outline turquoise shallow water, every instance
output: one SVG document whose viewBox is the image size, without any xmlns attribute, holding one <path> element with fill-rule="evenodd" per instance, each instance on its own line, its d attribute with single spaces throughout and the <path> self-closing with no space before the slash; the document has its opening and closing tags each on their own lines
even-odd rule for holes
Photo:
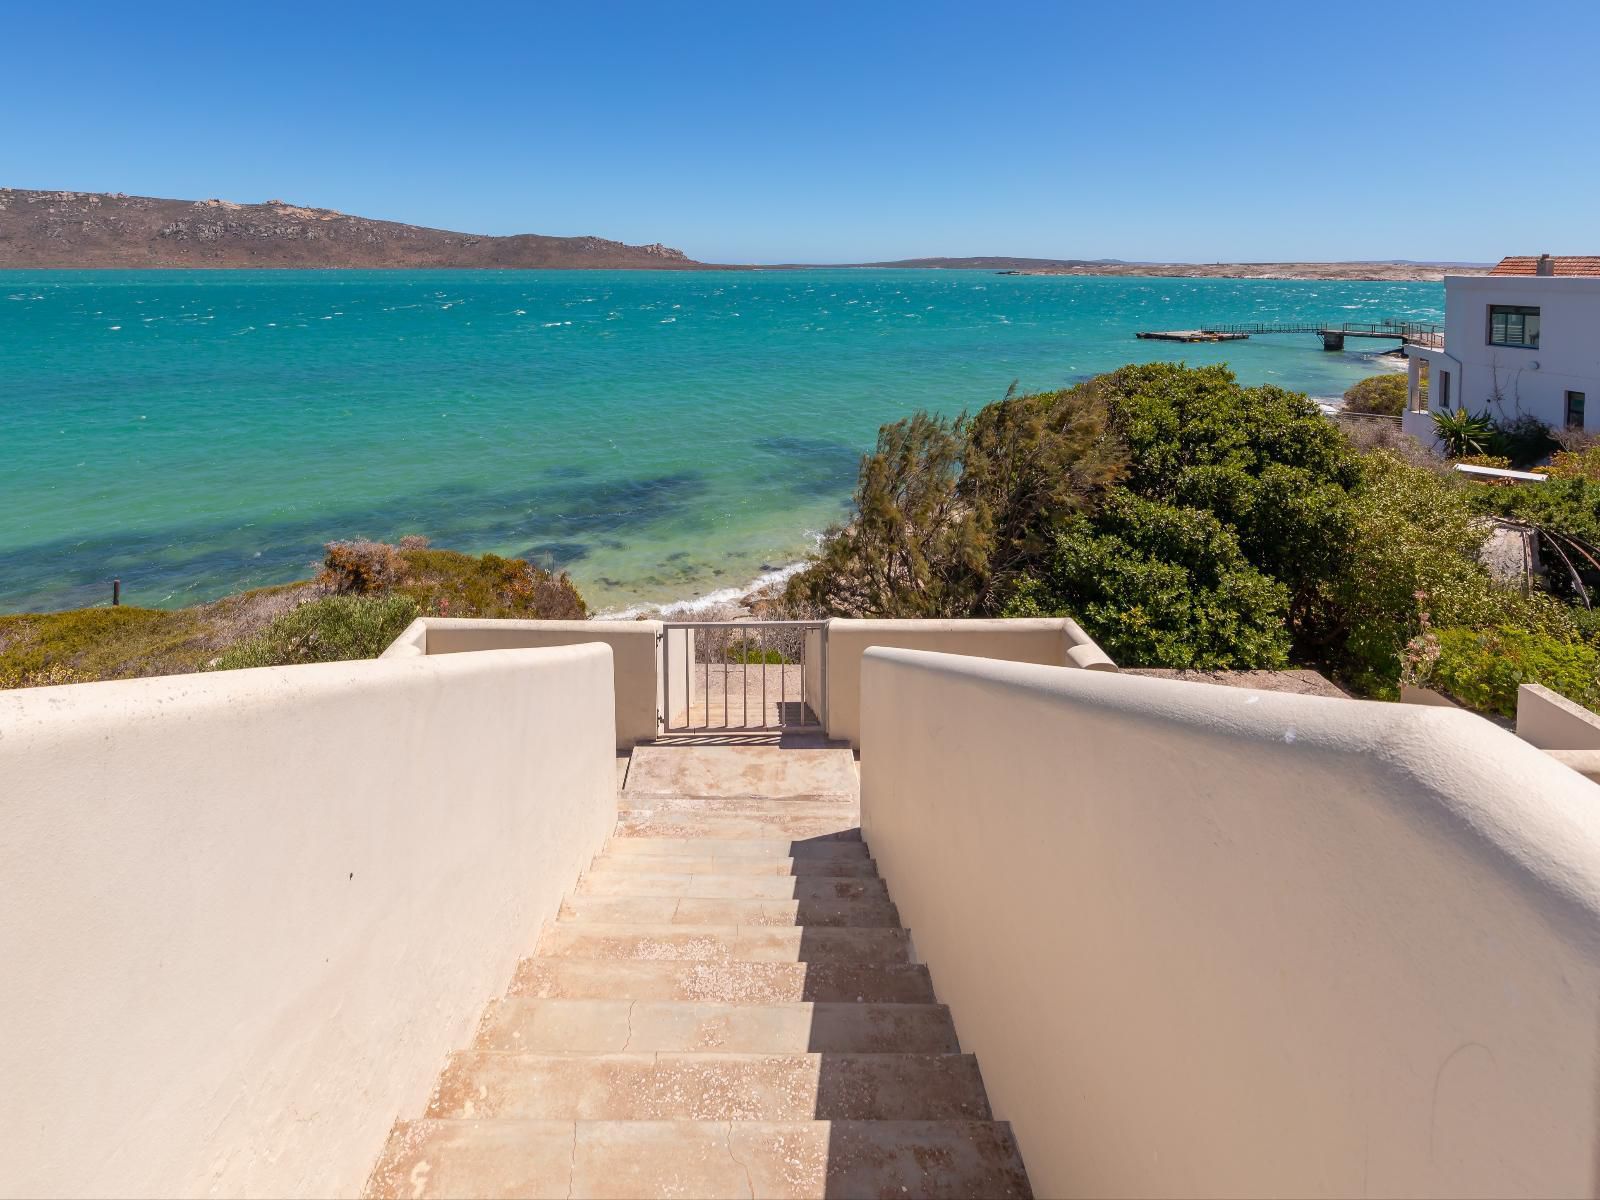
<svg viewBox="0 0 1600 1200">
<path fill-rule="evenodd" d="M 1135 341 L 1135 330 L 1254 320 L 1442 319 L 1442 285 L 1002 276 L 975 272 L 821 270 L 793 272 L 0 272 L 0 612 L 103 602 L 118 574 L 128 602 L 171 606 L 304 576 L 329 538 L 424 533 L 443 547 L 521 555 L 570 569 L 591 602 L 605 609 L 678 600 L 736 587 L 801 555 L 846 506 L 858 458 L 881 424 L 925 407 L 952 413 L 1000 397 L 1014 378 L 1025 389 L 1053 388 L 1133 360 L 1229 361 L 1241 377 L 1331 397 L 1374 369 L 1378 344 L 1327 354 L 1311 334 L 1202 347 Z"/>
</svg>

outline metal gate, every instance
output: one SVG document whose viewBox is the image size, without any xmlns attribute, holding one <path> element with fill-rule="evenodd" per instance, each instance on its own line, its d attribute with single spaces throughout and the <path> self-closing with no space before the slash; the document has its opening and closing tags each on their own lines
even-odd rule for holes
<svg viewBox="0 0 1600 1200">
<path fill-rule="evenodd" d="M 750 621 L 746 622 L 666 622 L 662 631 L 662 727 L 665 734 L 746 734 L 800 731 L 823 732 L 826 726 L 826 684 L 825 621 Z"/>
</svg>

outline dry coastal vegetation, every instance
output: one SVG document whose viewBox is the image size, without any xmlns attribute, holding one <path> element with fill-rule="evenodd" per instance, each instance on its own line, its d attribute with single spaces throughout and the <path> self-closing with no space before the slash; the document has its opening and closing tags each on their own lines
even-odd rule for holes
<svg viewBox="0 0 1600 1200">
<path fill-rule="evenodd" d="M 520 560 L 488 555 L 477 557 L 429 547 L 425 538 L 408 537 L 397 546 L 367 540 L 329 543 L 321 572 L 313 579 L 228 596 L 211 603 L 173 610 L 121 606 L 0 617 L 0 687 L 36 686 L 234 668 L 376 657 L 418 615 L 583 620 L 588 609 L 565 573 L 554 574 Z"/>
</svg>

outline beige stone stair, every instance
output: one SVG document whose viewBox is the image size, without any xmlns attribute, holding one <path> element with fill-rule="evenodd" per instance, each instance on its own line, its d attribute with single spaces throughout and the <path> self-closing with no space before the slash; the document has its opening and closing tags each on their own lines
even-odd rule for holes
<svg viewBox="0 0 1600 1200">
<path fill-rule="evenodd" d="M 367 1188 L 371 1196 L 1022 1197 L 1031 1193 L 1009 1126 L 993 1120 L 975 1058 L 961 1052 L 955 1029 L 860 837 L 848 752 L 813 751 L 802 761 L 738 756 L 721 747 L 703 759 L 650 758 L 631 769 L 616 832 L 517 971 L 505 997 L 489 1005 L 472 1045 L 451 1057 L 425 1114 L 398 1124 Z M 670 782 L 707 782 L 707 796 L 662 794 Z M 736 794 L 764 782 L 784 797 Z M 806 791 L 820 776 L 828 789 Z"/>
</svg>

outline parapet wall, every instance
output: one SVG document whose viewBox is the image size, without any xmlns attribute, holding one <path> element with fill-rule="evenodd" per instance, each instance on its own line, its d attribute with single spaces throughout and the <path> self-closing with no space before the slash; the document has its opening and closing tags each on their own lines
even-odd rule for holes
<svg viewBox="0 0 1600 1200">
<path fill-rule="evenodd" d="M 1010 661 L 1115 672 L 1116 665 L 1073 620 L 1064 618 L 918 620 L 834 619 L 828 621 L 825 634 L 827 671 L 827 728 L 829 737 L 861 746 L 861 659 L 870 647 L 898 647 Z M 821 679 L 807 678 L 807 694 L 821 695 Z M 808 671 L 815 669 L 808 651 Z"/>
<path fill-rule="evenodd" d="M 447 654 L 511 648 L 531 648 L 601 643 L 611 646 L 615 665 L 615 715 L 617 746 L 624 749 L 656 739 L 659 730 L 658 717 L 670 702 L 686 708 L 685 688 L 694 688 L 693 677 L 664 682 L 661 677 L 663 624 L 655 621 L 556 621 L 420 617 L 385 651 L 384 658 Z M 679 644 L 684 640 L 683 631 L 672 631 Z M 674 654 L 680 662 L 682 650 L 675 648 Z"/>
<path fill-rule="evenodd" d="M 358 1195 L 394 1119 L 420 1112 L 448 1052 L 464 1044 L 485 999 L 498 994 L 616 820 L 612 653 L 603 645 L 278 668 L 0 692 L 0 1027 L 1 1196 Z"/>
<path fill-rule="evenodd" d="M 1600 1141 L 1600 789 L 1523 741 L 1469 714 L 1444 709 L 1313 698 L 880 648 L 863 659 L 862 800 L 864 833 L 967 1049 L 977 1054 L 997 1117 L 1013 1122 L 1036 1191 L 1047 1196 L 1229 1195 L 1594 1195 Z"/>
</svg>

